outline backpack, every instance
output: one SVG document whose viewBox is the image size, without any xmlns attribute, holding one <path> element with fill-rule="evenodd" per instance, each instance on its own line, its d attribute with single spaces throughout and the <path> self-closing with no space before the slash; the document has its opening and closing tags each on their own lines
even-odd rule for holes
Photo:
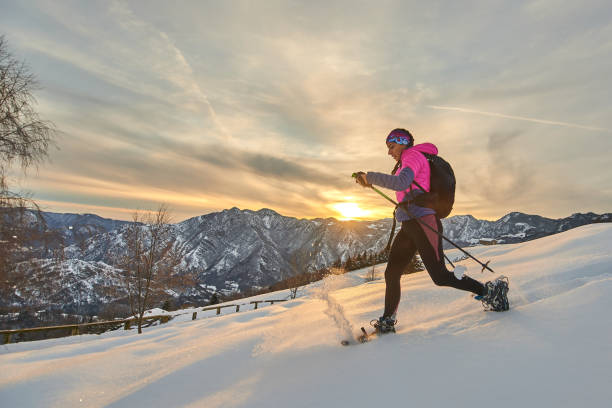
<svg viewBox="0 0 612 408">
<path fill-rule="evenodd" d="M 436 211 L 436 215 L 441 219 L 447 217 L 450 213 L 454 204 L 456 181 L 453 170 L 449 163 L 439 156 L 425 153 L 422 153 L 430 164 L 430 192 L 426 192 L 416 181 L 412 182 L 425 193 L 416 196 L 412 203 L 421 207 L 430 208 Z"/>
</svg>

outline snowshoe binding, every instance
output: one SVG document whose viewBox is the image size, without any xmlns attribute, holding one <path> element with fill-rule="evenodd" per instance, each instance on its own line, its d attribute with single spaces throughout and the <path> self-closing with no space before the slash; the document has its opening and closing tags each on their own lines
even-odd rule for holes
<svg viewBox="0 0 612 408">
<path fill-rule="evenodd" d="M 372 320 L 370 323 L 375 330 L 377 334 L 383 334 L 391 332 L 395 332 L 395 325 L 398 321 L 392 317 L 387 316 L 387 317 L 383 316 L 376 320 Z"/>
<path fill-rule="evenodd" d="M 504 276 L 500 276 L 499 278 L 485 283 L 486 293 L 480 296 L 476 296 L 475 299 L 482 301 L 483 306 L 486 311 L 493 311 L 500 312 L 509 310 L 509 303 L 507 295 L 509 288 L 509 282 L 508 278 Z"/>
<path fill-rule="evenodd" d="M 361 334 L 357 337 L 358 343 L 364 343 L 369 342 L 373 338 L 386 333 L 395 332 L 395 325 L 398 321 L 392 317 L 383 317 L 373 320 L 369 323 L 375 329 L 369 332 L 363 327 L 361 327 Z"/>
</svg>

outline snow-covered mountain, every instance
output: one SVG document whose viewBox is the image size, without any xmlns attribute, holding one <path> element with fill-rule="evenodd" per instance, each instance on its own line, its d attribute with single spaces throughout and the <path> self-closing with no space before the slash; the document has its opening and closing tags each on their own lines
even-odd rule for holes
<svg viewBox="0 0 612 408">
<path fill-rule="evenodd" d="M 331 218 L 306 220 L 283 216 L 269 209 L 256 211 L 233 209 L 192 218 L 173 225 L 173 239 L 184 247 L 182 271 L 195 273 L 201 285 L 222 290 L 245 289 L 255 287 L 263 287 L 306 270 L 314 270 L 365 252 L 379 252 L 386 244 L 391 220 L 368 222 L 349 221 L 343 222 Z M 114 259 L 125 247 L 125 226 L 93 236 L 82 245 L 72 245 L 65 250 L 66 258 L 94 262 L 102 262 L 111 265 Z"/>
<path fill-rule="evenodd" d="M 6 304 L 51 305 L 63 311 L 81 315 L 96 314 L 99 310 L 100 305 L 107 304 L 126 297 L 127 293 L 122 282 L 122 272 L 102 262 L 90 262 L 77 259 L 70 259 L 61 261 L 56 259 L 44 259 L 18 265 L 24 270 L 25 282 L 17 283 L 15 291 L 7 295 Z"/>
<path fill-rule="evenodd" d="M 612 222 L 612 214 L 608 213 L 600 215 L 593 213 L 577 213 L 563 219 L 552 219 L 534 215 L 530 215 L 518 212 L 512 212 L 495 221 L 479 220 L 470 215 L 459 215 L 443 220 L 443 225 L 446 236 L 461 246 L 475 245 L 485 240 L 494 240 L 498 243 L 510 243 L 523 242 L 561 232 L 587 224 L 606 222 Z"/>
<path fill-rule="evenodd" d="M 130 223 L 129 221 L 114 220 L 100 217 L 94 214 L 81 214 L 61 213 L 43 212 L 42 215 L 49 229 L 59 232 L 64 241 L 64 245 L 82 244 L 85 241 L 93 236 L 103 234 L 119 228 Z"/>
<path fill-rule="evenodd" d="M 499 246 L 478 246 L 472 249 L 477 257 L 489 260 L 496 271 L 510 277 L 510 311 L 501 313 L 487 312 L 467 292 L 435 286 L 425 271 L 402 277 L 402 300 L 399 306 L 397 331 L 368 343 L 341 347 L 340 342 L 359 333 L 359 328 L 380 315 L 384 305 L 384 280 L 363 282 L 369 269 L 326 278 L 299 291 L 297 299 L 254 309 L 245 298 L 238 314 L 230 307 L 220 316 L 197 309 L 173 311 L 175 318 L 165 325 L 145 328 L 143 334 L 125 330 L 5 345 L 0 348 L 0 396 L 4 406 L 35 407 L 135 407 L 371 407 L 386 406 L 471 408 L 489 404 L 497 408 L 536 407 L 609 407 L 611 399 L 612 335 L 612 224 L 586 226 L 530 242 Z M 466 259 L 467 274 L 480 280 L 491 279 L 497 275 L 482 274 L 478 265 Z M 282 298 L 287 292 L 268 294 L 266 298 Z M 192 311 L 198 311 L 198 320 L 191 321 Z M 380 278 L 385 264 L 376 266 Z M 458 250 L 452 250 L 448 256 L 456 258 Z"/>
<path fill-rule="evenodd" d="M 376 253 L 383 250 L 388 240 L 392 219 L 373 221 L 339 221 L 335 219 L 299 219 L 283 216 L 268 208 L 257 211 L 232 209 L 196 217 L 172 225 L 172 239 L 185 248 L 181 266 L 183 272 L 192 272 L 197 278 L 197 284 L 187 291 L 176 291 L 181 300 L 204 303 L 214 292 L 229 293 L 233 291 L 267 286 L 305 270 L 315 270 L 366 252 Z M 58 231 L 70 245 L 64 252 L 64 259 L 45 260 L 40 262 L 33 277 L 25 287 L 3 297 L 3 304 L 52 304 L 65 308 L 70 312 L 107 302 L 112 291 L 104 282 L 116 282 L 118 271 L 112 267 L 113 260 L 125 250 L 125 231 L 130 222 L 110 220 L 89 214 L 84 215 L 44 213 L 48 225 Z M 612 221 L 612 214 L 577 214 L 557 220 L 514 212 L 494 221 L 479 220 L 471 216 L 456 216 L 443 220 L 445 234 L 461 246 L 473 245 L 486 240 L 507 243 L 521 242 L 567 230 L 586 224 Z M 117 300 L 125 295 L 118 289 L 114 295 Z M 48 289 L 60 284 L 61 291 Z"/>
</svg>

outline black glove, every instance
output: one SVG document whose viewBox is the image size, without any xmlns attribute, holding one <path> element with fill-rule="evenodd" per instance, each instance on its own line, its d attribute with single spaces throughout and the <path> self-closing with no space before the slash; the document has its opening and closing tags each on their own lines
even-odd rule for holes
<svg viewBox="0 0 612 408">
<path fill-rule="evenodd" d="M 357 183 L 364 187 L 372 187 L 372 184 L 367 183 L 367 180 L 366 173 L 360 171 L 355 173 L 356 183 Z"/>
</svg>

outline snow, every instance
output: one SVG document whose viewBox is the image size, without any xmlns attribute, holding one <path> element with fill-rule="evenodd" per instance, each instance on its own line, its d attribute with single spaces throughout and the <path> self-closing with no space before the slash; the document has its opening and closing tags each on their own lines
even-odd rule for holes
<svg viewBox="0 0 612 408">
<path fill-rule="evenodd" d="M 267 215 L 262 218 L 263 222 L 266 228 L 270 229 L 271 227 L 271 217 L 268 215 Z"/>
<path fill-rule="evenodd" d="M 201 311 L 194 322 L 186 309 L 168 324 L 145 328 L 143 334 L 122 330 L 96 335 L 86 335 L 0 346 L 0 399 L 2 406 L 173 407 L 370 407 L 374 406 L 467 407 L 490 405 L 497 407 L 608 407 L 612 394 L 612 253 L 612 224 L 593 224 L 522 244 L 470 247 L 473 254 L 489 264 L 498 274 L 481 274 L 480 266 L 469 260 L 458 261 L 467 274 L 482 281 L 503 274 L 510 278 L 511 311 L 503 313 L 487 312 L 466 292 L 434 286 L 426 271 L 402 277 L 402 300 L 398 312 L 398 332 L 362 345 L 343 347 L 338 342 L 381 313 L 384 300 L 384 280 L 363 281 L 370 268 L 329 278 L 302 289 L 295 300 L 232 312 L 232 308 L 224 308 L 221 316 Z M 287 297 L 285 292 L 257 296 L 257 300 Z M 447 251 L 450 259 L 458 258 L 459 251 Z M 380 276 L 385 265 L 375 267 Z"/>
<path fill-rule="evenodd" d="M 518 222 L 514 224 L 517 226 L 522 227 L 523 227 L 524 231 L 527 231 L 529 229 L 535 229 L 535 227 L 528 224 L 526 223 Z"/>
<path fill-rule="evenodd" d="M 236 282 L 227 280 L 223 283 L 225 283 L 226 287 L 228 287 L 233 290 L 238 290 L 239 286 L 240 285 Z"/>
<path fill-rule="evenodd" d="M 153 316 L 170 315 L 171 313 L 163 309 L 157 308 L 152 308 L 154 309 L 146 310 L 144 313 L 144 317 Z M 131 316 L 131 318 L 135 318 L 137 316 Z"/>
<path fill-rule="evenodd" d="M 502 237 L 509 238 L 525 238 L 526 234 L 525 232 L 520 232 L 522 233 L 512 234 L 508 234 L 502 235 Z"/>
</svg>

